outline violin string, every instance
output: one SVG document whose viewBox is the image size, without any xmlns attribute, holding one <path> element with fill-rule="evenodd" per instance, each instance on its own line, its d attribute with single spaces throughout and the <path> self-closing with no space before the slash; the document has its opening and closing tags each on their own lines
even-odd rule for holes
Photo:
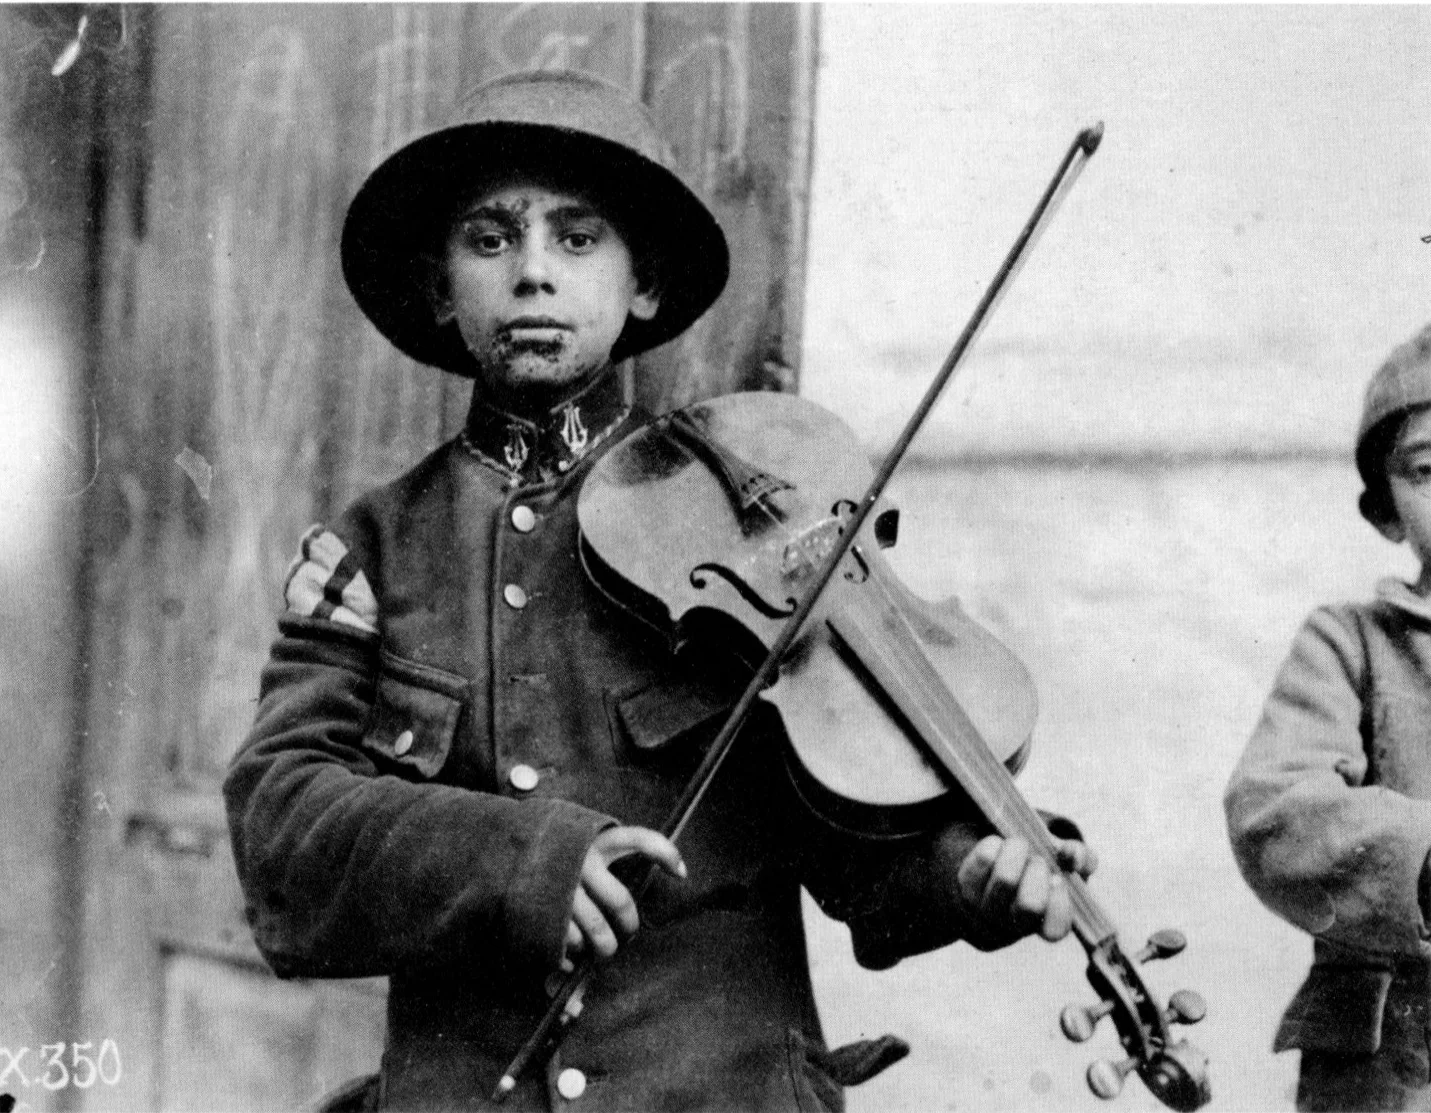
<svg viewBox="0 0 1431 1113">
<path fill-rule="evenodd" d="M 952 716 L 940 713 L 938 697 L 927 698 L 927 693 L 944 691 L 957 710 L 957 717 L 966 721 L 977 745 L 969 748 L 970 760 L 966 766 L 969 775 L 979 777 L 987 809 L 998 808 L 999 815 L 987 815 L 997 828 L 1001 820 L 1009 826 L 1006 833 L 1019 834 L 1059 872 L 1066 875 L 1073 912 L 1095 939 L 1101 939 L 1114 932 L 1111 922 L 1076 873 L 1063 868 L 1046 824 L 1013 783 L 1012 776 L 989 748 L 977 726 L 920 647 L 918 636 L 901 605 L 882 576 L 871 576 L 867 582 L 886 612 L 895 616 L 907 636 L 885 639 L 893 657 L 897 657 L 896 674 L 915 679 L 909 690 L 921 700 L 924 716 L 938 728 L 939 721 Z M 861 598 L 867 617 L 870 605 Z M 878 616 L 869 621 L 878 628 Z M 971 786 L 961 784 L 967 793 Z"/>
<path fill-rule="evenodd" d="M 960 785 L 973 796 L 977 792 L 986 810 L 997 812 L 987 817 L 997 826 L 1005 825 L 1008 833 L 1021 835 L 1036 849 L 1053 858 L 1053 849 L 1042 821 L 1012 785 L 1003 766 L 997 761 L 980 731 L 921 648 L 917 636 L 902 605 L 893 597 L 883 577 L 871 577 L 869 582 L 884 610 L 900 626 L 903 636 L 888 637 L 882 643 L 899 676 L 912 680 L 906 688 L 926 719 L 941 736 L 963 732 L 975 744 L 967 747 L 948 746 L 949 752 L 969 754 L 964 766 L 969 776 L 979 778 L 975 786 Z M 878 615 L 870 615 L 871 608 L 865 603 L 866 623 L 877 630 L 881 624 Z M 950 702 L 941 706 L 937 695 L 943 691 Z"/>
</svg>

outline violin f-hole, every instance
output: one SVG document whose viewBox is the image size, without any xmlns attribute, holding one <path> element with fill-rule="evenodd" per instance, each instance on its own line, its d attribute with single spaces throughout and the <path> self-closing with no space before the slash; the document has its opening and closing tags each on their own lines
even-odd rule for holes
<svg viewBox="0 0 1431 1113">
<path fill-rule="evenodd" d="M 846 569 L 843 574 L 845 580 L 853 584 L 863 584 L 870 578 L 870 567 L 864 555 L 857 544 L 848 549 L 849 563 L 853 563 L 854 567 Z"/>
<path fill-rule="evenodd" d="M 772 604 L 765 600 L 747 583 L 726 567 L 713 563 L 704 563 L 693 568 L 690 574 L 690 584 L 699 590 L 705 590 L 710 583 L 701 573 L 709 573 L 719 577 L 731 585 L 750 606 L 763 616 L 771 620 L 787 618 L 795 612 L 797 601 L 792 598 L 787 598 L 784 608 Z"/>
</svg>

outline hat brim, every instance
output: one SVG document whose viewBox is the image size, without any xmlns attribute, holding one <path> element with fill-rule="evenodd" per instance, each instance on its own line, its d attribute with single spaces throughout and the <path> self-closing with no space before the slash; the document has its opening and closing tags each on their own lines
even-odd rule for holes
<svg viewBox="0 0 1431 1113">
<path fill-rule="evenodd" d="M 650 321 L 630 318 L 612 351 L 613 362 L 636 355 L 679 335 L 714 303 L 729 277 L 729 254 L 724 234 L 706 206 L 668 169 L 628 148 L 584 132 L 554 126 L 482 120 L 439 130 L 405 145 L 373 171 L 349 206 L 340 244 L 344 278 L 363 312 L 396 347 L 418 361 L 470 378 L 477 371 L 454 324 L 438 326 L 431 302 L 427 256 L 437 249 L 457 206 L 469 200 L 473 190 L 503 174 L 528 173 L 569 186 L 609 209 L 611 218 L 634 240 L 633 251 L 650 253 L 658 278 L 659 308 Z"/>
</svg>

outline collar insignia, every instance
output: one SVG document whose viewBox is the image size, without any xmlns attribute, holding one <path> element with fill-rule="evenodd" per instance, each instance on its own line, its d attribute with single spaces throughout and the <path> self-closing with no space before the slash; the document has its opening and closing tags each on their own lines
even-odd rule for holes
<svg viewBox="0 0 1431 1113">
<path fill-rule="evenodd" d="M 515 423 L 508 425 L 508 438 L 503 450 L 503 457 L 509 469 L 515 472 L 520 472 L 528 459 L 530 450 L 524 435 L 524 431 L 521 425 Z"/>
<path fill-rule="evenodd" d="M 586 449 L 589 439 L 588 428 L 582 423 L 580 408 L 575 402 L 569 402 L 564 406 L 560 435 L 568 450 L 574 457 Z"/>
<path fill-rule="evenodd" d="M 467 422 L 458 440 L 465 451 L 504 476 L 513 484 L 543 482 L 568 472 L 610 434 L 630 413 L 618 375 L 610 368 L 581 393 L 544 414 L 515 414 L 497 409 L 474 396 Z"/>
</svg>

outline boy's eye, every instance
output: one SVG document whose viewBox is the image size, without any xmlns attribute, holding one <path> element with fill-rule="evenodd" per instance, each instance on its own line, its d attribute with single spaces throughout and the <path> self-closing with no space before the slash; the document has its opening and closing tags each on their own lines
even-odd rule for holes
<svg viewBox="0 0 1431 1113">
<path fill-rule="evenodd" d="M 588 251 L 598 243 L 599 237 L 596 231 L 584 229 L 567 231 L 562 238 L 564 243 L 571 249 L 578 252 Z"/>
<path fill-rule="evenodd" d="M 1400 477 L 1413 484 L 1419 486 L 1431 483 L 1431 456 L 1419 454 L 1415 456 L 1394 458 L 1392 472 Z"/>
<path fill-rule="evenodd" d="M 464 226 L 462 232 L 462 241 L 468 248 L 481 255 L 495 255 L 505 249 L 509 242 L 509 236 L 502 231 L 488 227 L 469 225 Z"/>
<path fill-rule="evenodd" d="M 567 250 L 577 253 L 584 253 L 596 247 L 606 238 L 607 230 L 606 222 L 597 215 L 587 212 L 572 212 L 563 214 L 558 219 L 555 230 L 559 241 Z"/>
</svg>

